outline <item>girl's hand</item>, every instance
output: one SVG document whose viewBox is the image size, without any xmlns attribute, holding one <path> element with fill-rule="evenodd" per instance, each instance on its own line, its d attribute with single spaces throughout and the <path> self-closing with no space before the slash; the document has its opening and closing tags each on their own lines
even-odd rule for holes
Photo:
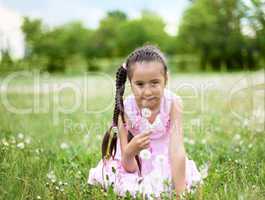
<svg viewBox="0 0 265 200">
<path fill-rule="evenodd" d="M 141 150 L 146 149 L 149 147 L 150 143 L 150 132 L 145 132 L 143 133 L 137 134 L 137 135 L 133 137 L 131 141 L 128 143 L 127 148 L 127 153 L 134 156 L 138 154 Z"/>
</svg>

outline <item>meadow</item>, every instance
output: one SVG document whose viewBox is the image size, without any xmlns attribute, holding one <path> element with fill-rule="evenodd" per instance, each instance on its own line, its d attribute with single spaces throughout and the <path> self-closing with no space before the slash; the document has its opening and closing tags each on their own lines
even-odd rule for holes
<svg viewBox="0 0 265 200">
<path fill-rule="evenodd" d="M 55 199 L 118 199 L 112 189 L 105 191 L 99 187 L 88 186 L 87 179 L 89 169 L 97 164 L 101 157 L 100 149 L 102 137 L 111 122 L 114 99 L 114 76 L 103 74 L 89 74 L 85 76 L 69 76 L 42 74 L 26 72 L 11 75 L 0 78 L 0 190 L 0 199 L 6 200 L 25 199 L 42 199 L 46 200 Z M 182 98 L 184 107 L 183 118 L 183 124 L 185 139 L 185 147 L 190 159 L 194 160 L 200 169 L 207 164 L 208 172 L 200 191 L 194 191 L 185 198 L 188 199 L 221 200 L 225 199 L 252 200 L 265 199 L 265 150 L 264 105 L 265 92 L 264 71 L 251 72 L 208 74 L 177 74 L 171 75 L 168 87 Z M 126 96 L 130 93 L 129 83 L 126 89 Z M 122 199 L 132 199 L 128 196 Z"/>
</svg>

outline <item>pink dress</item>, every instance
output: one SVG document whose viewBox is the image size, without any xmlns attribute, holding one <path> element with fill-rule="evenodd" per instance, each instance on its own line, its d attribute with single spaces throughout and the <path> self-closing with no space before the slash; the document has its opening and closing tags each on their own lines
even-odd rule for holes
<svg viewBox="0 0 265 200">
<path fill-rule="evenodd" d="M 107 161 L 101 160 L 95 168 L 91 168 L 89 173 L 88 182 L 90 184 L 99 184 L 106 188 L 111 185 L 112 185 L 116 193 L 118 193 L 121 197 L 125 195 L 127 190 L 133 196 L 135 196 L 137 192 L 144 193 L 148 196 L 154 196 L 159 197 L 161 192 L 169 192 L 173 187 L 171 174 L 171 170 L 168 151 L 169 143 L 170 115 L 171 104 L 174 98 L 181 104 L 180 98 L 168 90 L 165 90 L 160 106 L 160 112 L 153 123 L 153 131 L 150 136 L 151 140 L 149 151 L 151 152 L 151 158 L 147 160 L 141 159 L 142 169 L 142 176 L 139 176 L 139 172 L 130 173 L 125 170 L 121 164 L 121 159 L 120 140 L 117 141 L 117 150 L 115 158 Z M 131 123 L 131 127 L 125 127 L 134 135 L 141 133 L 145 130 L 145 125 L 143 122 L 140 111 L 136 103 L 134 96 L 130 95 L 124 101 L 125 112 Z M 198 183 L 202 180 L 201 175 L 197 169 L 195 163 L 187 158 L 186 161 L 186 185 L 188 190 L 191 186 Z"/>
</svg>

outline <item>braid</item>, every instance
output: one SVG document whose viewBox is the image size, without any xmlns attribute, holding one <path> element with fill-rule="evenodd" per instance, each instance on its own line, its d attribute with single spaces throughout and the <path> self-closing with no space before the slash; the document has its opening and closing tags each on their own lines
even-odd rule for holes
<svg viewBox="0 0 265 200">
<path fill-rule="evenodd" d="M 113 118 L 113 126 L 117 126 L 118 124 L 118 117 L 120 113 L 122 118 L 123 123 L 125 123 L 124 116 L 124 109 L 123 98 L 125 87 L 125 85 L 127 77 L 127 70 L 122 67 L 120 67 L 117 72 L 116 75 L 116 87 L 115 104 Z"/>
<path fill-rule="evenodd" d="M 114 107 L 112 125 L 106 133 L 105 133 L 102 144 L 102 156 L 103 160 L 104 158 L 108 159 L 110 156 L 114 157 L 116 153 L 117 139 L 117 132 L 118 120 L 120 113 L 122 118 L 123 123 L 125 123 L 124 114 L 123 95 L 124 95 L 125 85 L 127 77 L 127 70 L 125 69 L 121 66 L 118 70 L 116 74 L 116 86 L 115 103 Z"/>
</svg>

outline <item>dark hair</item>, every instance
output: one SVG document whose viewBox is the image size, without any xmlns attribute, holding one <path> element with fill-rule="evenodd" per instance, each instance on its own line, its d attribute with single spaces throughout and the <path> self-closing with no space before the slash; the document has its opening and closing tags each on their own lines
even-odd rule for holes
<svg viewBox="0 0 265 200">
<path fill-rule="evenodd" d="M 102 159 L 109 159 L 111 156 L 113 159 L 116 153 L 117 139 L 117 133 L 118 119 L 120 114 L 123 124 L 126 124 L 124 117 L 124 109 L 123 98 L 127 76 L 129 80 L 131 80 L 132 70 L 133 70 L 131 66 L 136 63 L 145 61 L 149 62 L 154 61 L 160 62 L 163 65 L 165 74 L 166 74 L 167 70 L 166 60 L 160 49 L 152 45 L 146 45 L 136 49 L 126 58 L 125 66 L 120 66 L 116 74 L 116 86 L 115 103 L 112 122 L 112 126 L 107 130 L 104 136 L 102 144 Z M 140 171 L 141 173 L 141 163 L 138 155 L 135 156 Z M 128 131 L 128 143 L 133 137 L 132 132 Z"/>
</svg>

